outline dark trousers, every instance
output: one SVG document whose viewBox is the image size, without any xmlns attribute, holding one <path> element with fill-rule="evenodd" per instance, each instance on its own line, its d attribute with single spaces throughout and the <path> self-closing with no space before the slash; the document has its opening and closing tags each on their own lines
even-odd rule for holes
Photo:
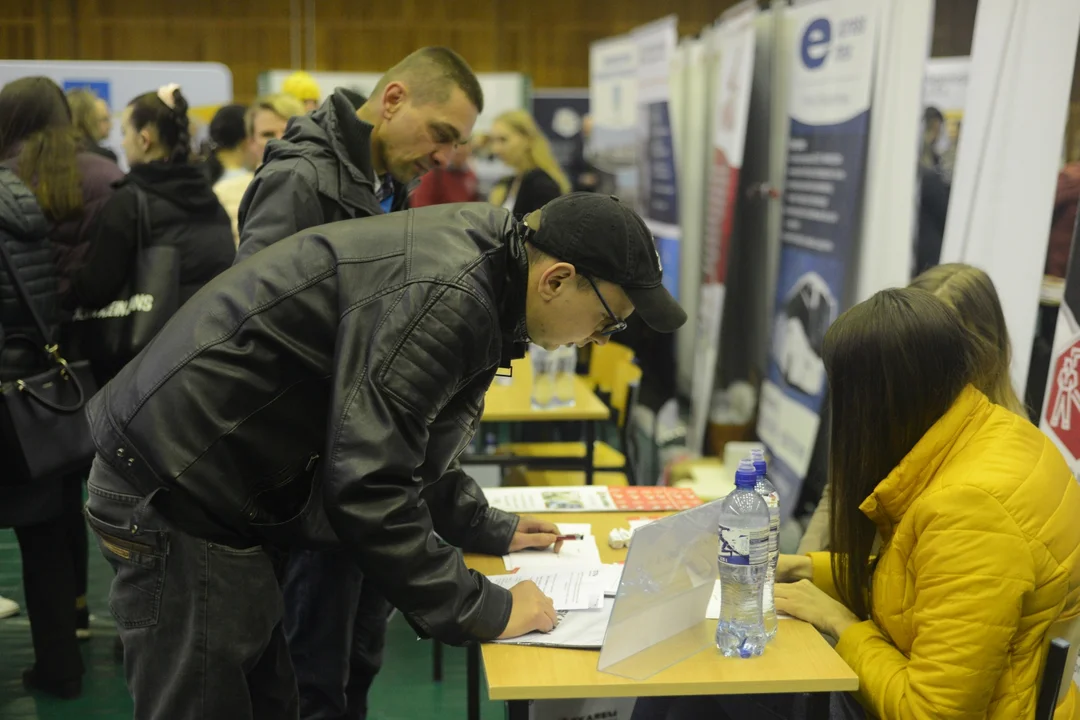
<svg viewBox="0 0 1080 720">
<path fill-rule="evenodd" d="M 713 720 L 804 720 L 807 716 L 805 696 L 796 694 L 767 695 L 696 696 L 639 698 L 630 720 L 697 720 L 704 717 Z M 852 695 L 845 693 L 830 693 L 829 720 L 864 720 L 868 716 Z"/>
<path fill-rule="evenodd" d="M 82 501 L 81 476 L 62 479 L 61 514 L 45 522 L 14 528 L 21 552 L 24 592 L 35 655 L 35 671 L 39 678 L 48 681 L 63 682 L 81 678 L 84 668 L 76 637 L 76 598 L 79 593 L 79 573 L 81 568 L 83 594 L 85 590 L 87 539 L 81 509 Z"/>
<path fill-rule="evenodd" d="M 289 556 L 283 586 L 285 601 L 285 631 L 297 679 L 301 720 L 364 720 L 367 716 L 369 688 L 381 667 L 390 605 L 374 587 L 364 582 L 363 574 L 349 553 L 338 550 L 323 551 L 296 551 Z"/>
<path fill-rule="evenodd" d="M 75 591 L 76 625 L 79 629 L 88 627 L 89 611 L 87 604 L 89 545 L 87 528 L 83 512 L 83 495 L 82 490 L 87 473 L 83 471 L 65 481 L 74 486 L 69 490 L 65 489 L 63 504 L 63 515 L 68 525 L 68 545 L 74 573 Z"/>
<path fill-rule="evenodd" d="M 237 549 L 196 538 L 171 526 L 154 509 L 151 498 L 142 498 L 109 468 L 96 460 L 88 483 L 87 517 L 102 552 L 115 571 L 109 602 L 124 646 L 124 663 L 128 686 L 134 700 L 134 720 L 297 720 L 299 713 L 296 685 L 282 627 L 283 603 L 271 556 L 260 547 Z"/>
</svg>

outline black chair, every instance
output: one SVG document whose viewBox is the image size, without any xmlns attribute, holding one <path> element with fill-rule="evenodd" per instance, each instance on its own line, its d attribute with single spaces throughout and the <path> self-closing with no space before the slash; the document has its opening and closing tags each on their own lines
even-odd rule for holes
<svg viewBox="0 0 1080 720">
<path fill-rule="evenodd" d="M 1071 683 L 1071 672 L 1067 673 L 1070 654 L 1070 643 L 1062 638 L 1056 638 L 1050 642 L 1046 663 L 1040 685 L 1037 702 L 1035 720 L 1053 720 L 1054 713 L 1057 705 L 1061 688 L 1067 677 Z"/>
</svg>

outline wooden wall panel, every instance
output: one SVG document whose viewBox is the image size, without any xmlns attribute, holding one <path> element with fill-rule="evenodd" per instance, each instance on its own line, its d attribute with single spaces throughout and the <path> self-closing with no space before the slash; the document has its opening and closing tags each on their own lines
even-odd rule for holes
<svg viewBox="0 0 1080 720">
<path fill-rule="evenodd" d="M 460 51 L 478 71 L 519 71 L 531 75 L 535 87 L 584 86 L 588 80 L 588 46 L 592 41 L 626 31 L 669 12 L 679 15 L 681 35 L 693 34 L 720 15 L 735 0 L 542 0 L 533 3 L 514 0 L 187 0 L 182 3 L 152 3 L 145 0 L 0 0 L 0 57 L 34 59 L 217 61 L 228 65 L 233 73 L 237 100 L 251 100 L 259 71 L 292 66 L 294 58 L 314 58 L 314 70 L 377 71 L 387 68 L 410 51 L 427 44 L 446 44 Z M 935 56 L 969 54 L 977 0 L 938 0 L 932 50 Z M 309 33 L 304 21 L 309 6 L 314 7 L 314 49 L 304 46 Z M 1074 84 L 1074 99 L 1080 100 L 1080 75 Z M 292 46 L 293 29 L 302 45 Z"/>
<path fill-rule="evenodd" d="M 30 59 L 214 61 L 228 65 L 233 72 L 236 98 L 248 101 L 254 93 L 257 75 L 264 69 L 290 67 L 293 57 L 314 57 L 314 70 L 375 71 L 387 68 L 409 52 L 424 45 L 445 44 L 461 51 L 477 71 L 520 71 L 531 75 L 535 86 L 586 86 L 589 42 L 622 32 L 669 12 L 679 14 L 681 33 L 693 33 L 716 18 L 734 0 L 672 0 L 661 7 L 649 0 L 546 0 L 538 4 L 503 0 L 188 0 L 184 3 L 162 4 L 124 0 L 0 0 L 0 57 Z M 309 3 L 314 2 L 314 50 L 291 46 L 291 27 L 302 28 Z M 306 38 L 310 29 L 304 26 L 299 36 Z"/>
</svg>

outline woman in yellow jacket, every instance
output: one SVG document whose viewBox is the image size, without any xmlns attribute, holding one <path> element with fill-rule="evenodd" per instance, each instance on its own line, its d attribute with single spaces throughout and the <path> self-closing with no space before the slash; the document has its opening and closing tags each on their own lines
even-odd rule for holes
<svg viewBox="0 0 1080 720">
<path fill-rule="evenodd" d="M 986 349 L 996 354 L 988 359 L 991 368 L 984 378 L 984 384 L 979 387 L 991 401 L 1023 417 L 1028 416 L 1013 387 L 1010 376 L 1011 346 L 1000 300 L 991 278 L 981 269 L 963 263 L 940 264 L 923 272 L 910 283 L 909 287 L 927 290 L 957 311 L 963 324 L 979 338 L 990 345 Z M 827 484 L 798 547 L 798 554 L 804 554 L 829 549 L 829 502 L 830 488 Z"/>
<path fill-rule="evenodd" d="M 1033 719 L 1040 676 L 1053 626 L 1080 617 L 1080 488 L 1054 444 L 1025 419 L 989 401 L 981 391 L 996 353 L 964 328 L 956 312 L 926 291 L 911 288 L 884 291 L 843 314 L 825 335 L 824 356 L 830 387 L 831 553 L 781 557 L 775 594 L 777 610 L 804 620 L 838 639 L 836 650 L 860 678 L 859 701 L 870 714 L 885 720 Z M 1080 717 L 1075 685 L 1063 692 L 1056 719 Z M 870 555 L 877 534 L 884 541 L 878 558 Z"/>
</svg>

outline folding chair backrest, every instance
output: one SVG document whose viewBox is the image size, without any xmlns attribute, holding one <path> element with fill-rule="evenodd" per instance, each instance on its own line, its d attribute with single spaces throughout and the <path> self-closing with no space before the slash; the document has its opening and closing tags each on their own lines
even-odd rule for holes
<svg viewBox="0 0 1080 720">
<path fill-rule="evenodd" d="M 621 362 L 615 370 L 613 383 L 610 388 L 610 406 L 618 413 L 617 424 L 621 429 L 627 421 L 627 415 L 631 408 L 629 406 L 632 395 L 632 388 L 639 386 L 642 376 L 642 369 L 631 362 Z"/>
<path fill-rule="evenodd" d="M 1040 690 L 1053 688 L 1057 691 L 1052 703 L 1043 698 L 1041 691 L 1038 703 L 1039 710 L 1049 711 L 1047 718 L 1053 717 L 1053 710 L 1068 691 L 1073 681 L 1077 655 L 1080 648 L 1080 616 L 1052 625 L 1049 635 L 1051 642 L 1048 652 L 1048 659 L 1040 686 Z M 1048 671 L 1058 677 L 1046 676 Z M 1067 642 L 1067 651 L 1063 644 Z M 1064 654 L 1064 663 L 1060 661 Z"/>
<path fill-rule="evenodd" d="M 616 372 L 623 363 L 632 363 L 634 358 L 633 350 L 623 345 L 613 342 L 609 342 L 604 345 L 591 345 L 591 357 L 588 377 L 597 389 L 605 393 L 611 393 L 616 380 Z"/>
</svg>

